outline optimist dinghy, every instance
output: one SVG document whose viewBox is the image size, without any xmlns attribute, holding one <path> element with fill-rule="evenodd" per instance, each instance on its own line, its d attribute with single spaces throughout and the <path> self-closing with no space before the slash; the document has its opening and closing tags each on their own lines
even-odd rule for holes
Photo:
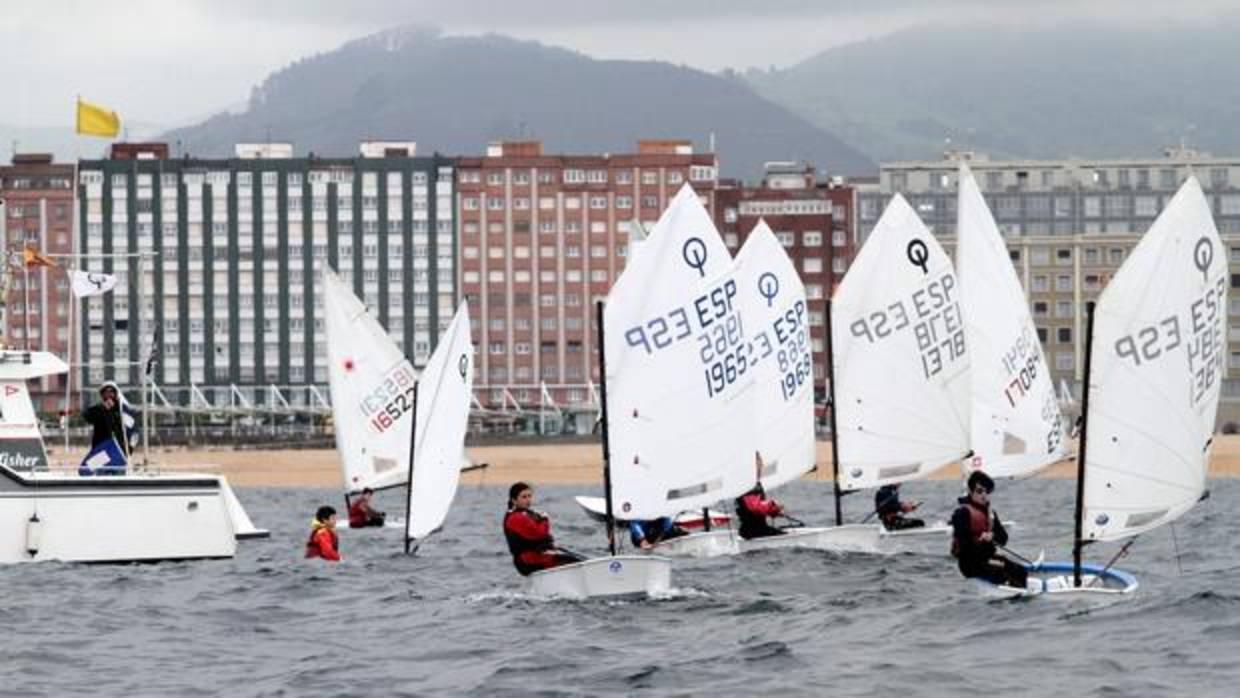
<svg viewBox="0 0 1240 698">
<path fill-rule="evenodd" d="M 969 453 L 969 358 L 959 302 L 959 285 L 949 258 L 906 201 L 897 193 L 888 206 L 828 305 L 829 371 L 836 520 L 842 521 L 840 498 L 843 493 L 924 478 L 942 466 L 962 459 Z M 950 528 L 943 522 L 933 522 L 924 527 L 889 531 L 878 522 L 863 525 L 872 529 L 876 548 L 880 552 L 922 552 L 929 548 L 948 549 Z"/>
<path fill-rule="evenodd" d="M 419 375 L 379 322 L 334 272 L 325 269 L 322 283 L 327 341 L 329 386 L 331 395 L 333 422 L 345 486 L 346 511 L 351 497 L 366 488 L 376 491 L 405 486 L 407 482 L 411 421 L 407 416 L 412 410 L 412 398 Z M 388 519 L 383 528 L 405 528 L 407 521 Z M 462 452 L 459 456 L 459 467 L 466 471 L 474 467 Z M 347 528 L 347 521 L 339 527 Z"/>
<path fill-rule="evenodd" d="M 1220 393 L 1227 332 L 1228 254 L 1219 237 L 1207 201 L 1196 179 L 1190 177 L 1156 220 L 1089 311 L 1077 487 L 1073 561 L 1045 563 L 1032 569 L 1027 590 L 993 586 L 992 593 L 1018 595 L 1129 594 L 1139 587 L 1135 576 L 1111 567 L 1140 534 L 1176 520 L 1203 498 Z M 1129 539 L 1105 566 L 1082 563 L 1083 547 L 1096 542 Z"/>
</svg>

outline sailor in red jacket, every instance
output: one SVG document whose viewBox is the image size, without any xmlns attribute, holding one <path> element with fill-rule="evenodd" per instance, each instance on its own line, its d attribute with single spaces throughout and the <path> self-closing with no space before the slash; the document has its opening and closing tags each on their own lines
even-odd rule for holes
<svg viewBox="0 0 1240 698">
<path fill-rule="evenodd" d="M 503 525 L 504 534 L 517 571 L 524 576 L 536 571 L 580 561 L 584 558 L 556 547 L 550 531 L 550 519 L 545 515 L 532 509 L 533 489 L 525 482 L 517 482 L 510 487 L 507 513 Z"/>
<path fill-rule="evenodd" d="M 783 506 L 776 500 L 768 498 L 760 481 L 763 468 L 763 461 L 759 453 L 755 452 L 756 486 L 735 500 L 737 515 L 740 522 L 739 534 L 745 540 L 783 534 L 783 530 L 770 524 L 767 518 L 784 515 Z"/>
<path fill-rule="evenodd" d="M 339 544 L 335 528 L 337 521 L 337 512 L 332 506 L 320 506 L 312 523 L 312 530 L 306 545 L 305 558 L 320 558 L 330 561 L 340 561 Z"/>
<path fill-rule="evenodd" d="M 385 513 L 375 510 L 371 505 L 373 494 L 372 488 L 366 488 L 350 503 L 348 515 L 350 528 L 359 528 L 376 526 L 381 527 L 385 525 Z"/>
</svg>

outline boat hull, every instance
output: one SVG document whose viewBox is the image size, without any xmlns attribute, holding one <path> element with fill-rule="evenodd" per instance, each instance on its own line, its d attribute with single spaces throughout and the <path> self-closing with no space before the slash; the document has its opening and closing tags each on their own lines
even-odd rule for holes
<svg viewBox="0 0 1240 698">
<path fill-rule="evenodd" d="M 723 530 L 699 531 L 658 543 L 649 551 L 655 554 L 671 557 L 697 557 L 701 558 L 734 555 L 740 551 L 740 539 L 738 534 L 728 528 Z"/>
<path fill-rule="evenodd" d="M 889 530 L 878 524 L 878 545 L 881 552 L 891 554 L 907 553 L 946 556 L 950 554 L 951 526 L 945 523 L 937 523 L 922 527 L 899 530 Z"/>
<path fill-rule="evenodd" d="M 620 555 L 597 558 L 532 573 L 526 579 L 527 592 L 535 596 L 553 598 L 581 599 L 611 597 L 646 596 L 669 592 L 671 586 L 671 560 L 660 556 Z"/>
<path fill-rule="evenodd" d="M 606 523 L 606 503 L 603 497 L 575 496 L 575 501 L 592 520 L 601 523 Z M 674 523 L 679 527 L 692 530 L 704 528 L 704 519 L 699 511 L 681 513 L 674 518 Z M 709 513 L 712 526 L 728 526 L 732 519 L 731 514 L 710 508 Z M 617 517 L 616 521 L 618 525 L 627 525 L 628 521 Z"/>
<path fill-rule="evenodd" d="M 236 549 L 237 532 L 223 481 L 217 476 L 167 476 L 137 475 L 106 477 L 53 476 L 45 473 L 23 474 L 0 465 L 0 564 L 51 560 L 79 562 L 123 562 L 234 557 Z"/>
<path fill-rule="evenodd" d="M 780 548 L 804 548 L 829 551 L 873 553 L 879 552 L 879 538 L 878 527 L 872 524 L 852 524 L 835 527 L 812 528 L 810 527 L 785 529 L 785 534 L 739 541 L 741 553 Z"/>
<path fill-rule="evenodd" d="M 1113 568 L 1109 569 L 1093 564 L 1082 564 L 1082 586 L 1074 587 L 1073 566 L 1071 562 L 1045 562 L 1030 570 L 1028 584 L 1025 589 L 995 584 L 979 579 L 970 579 L 984 596 L 998 598 L 1043 597 L 1069 598 L 1087 596 L 1114 596 L 1129 595 L 1139 588 L 1138 580 L 1130 573 Z"/>
</svg>

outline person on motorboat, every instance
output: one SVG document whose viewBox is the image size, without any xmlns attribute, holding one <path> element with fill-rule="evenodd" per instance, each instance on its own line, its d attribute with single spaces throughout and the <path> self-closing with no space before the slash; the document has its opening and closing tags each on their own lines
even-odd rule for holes
<svg viewBox="0 0 1240 698">
<path fill-rule="evenodd" d="M 93 405 L 82 412 L 83 420 L 92 425 L 91 447 L 79 468 L 79 475 L 121 475 L 125 474 L 131 451 L 125 428 L 125 415 L 120 396 L 119 388 L 115 382 L 107 381 L 100 386 L 100 403 Z"/>
<path fill-rule="evenodd" d="M 629 522 L 630 539 L 633 545 L 644 550 L 648 550 L 658 543 L 682 536 L 687 535 L 687 531 L 676 525 L 670 517 L 662 517 L 657 519 L 647 520 L 636 520 Z"/>
<path fill-rule="evenodd" d="M 875 495 L 875 510 L 884 528 L 890 531 L 924 527 L 925 523 L 922 519 L 904 516 L 920 507 L 920 501 L 904 501 L 900 500 L 899 483 L 892 483 L 879 488 Z"/>
<path fill-rule="evenodd" d="M 995 487 L 994 480 L 980 470 L 972 472 L 967 481 L 968 492 L 958 500 L 961 505 L 954 513 L 951 520 L 953 532 L 951 548 L 952 555 L 957 559 L 959 571 L 967 578 L 981 578 L 995 584 L 1022 588 L 1026 586 L 1028 571 L 1026 567 L 999 554 L 998 548 L 1007 544 L 1008 536 L 998 516 L 990 510 L 990 496 Z"/>
<path fill-rule="evenodd" d="M 784 530 L 773 525 L 767 519 L 784 515 L 784 508 L 778 501 L 767 497 L 761 481 L 761 476 L 764 465 L 760 453 L 755 452 L 756 478 L 755 486 L 735 500 L 737 516 L 740 522 L 739 534 L 745 540 L 783 534 Z"/>
<path fill-rule="evenodd" d="M 330 561 L 340 561 L 339 542 L 335 529 L 337 522 L 337 512 L 333 507 L 325 505 L 319 507 L 312 522 L 312 529 L 305 550 L 305 558 L 319 558 Z"/>
<path fill-rule="evenodd" d="M 371 488 L 365 488 L 350 504 L 348 514 L 350 528 L 381 527 L 385 524 L 385 512 L 375 510 L 371 504 L 374 492 Z"/>
<path fill-rule="evenodd" d="M 517 571 L 524 577 L 537 571 L 582 561 L 583 557 L 557 547 L 551 534 L 551 521 L 546 515 L 533 509 L 533 488 L 526 483 L 518 482 L 510 486 L 507 512 L 503 522 L 503 531 Z"/>
</svg>

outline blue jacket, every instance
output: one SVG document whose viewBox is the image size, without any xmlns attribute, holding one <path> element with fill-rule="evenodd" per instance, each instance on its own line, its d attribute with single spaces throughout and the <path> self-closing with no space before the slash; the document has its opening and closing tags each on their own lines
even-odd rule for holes
<svg viewBox="0 0 1240 698">
<path fill-rule="evenodd" d="M 629 529 L 631 541 L 634 546 L 640 546 L 643 540 L 651 542 L 656 542 L 674 526 L 670 517 L 662 517 L 654 520 L 640 521 L 634 520 L 629 523 Z"/>
</svg>

